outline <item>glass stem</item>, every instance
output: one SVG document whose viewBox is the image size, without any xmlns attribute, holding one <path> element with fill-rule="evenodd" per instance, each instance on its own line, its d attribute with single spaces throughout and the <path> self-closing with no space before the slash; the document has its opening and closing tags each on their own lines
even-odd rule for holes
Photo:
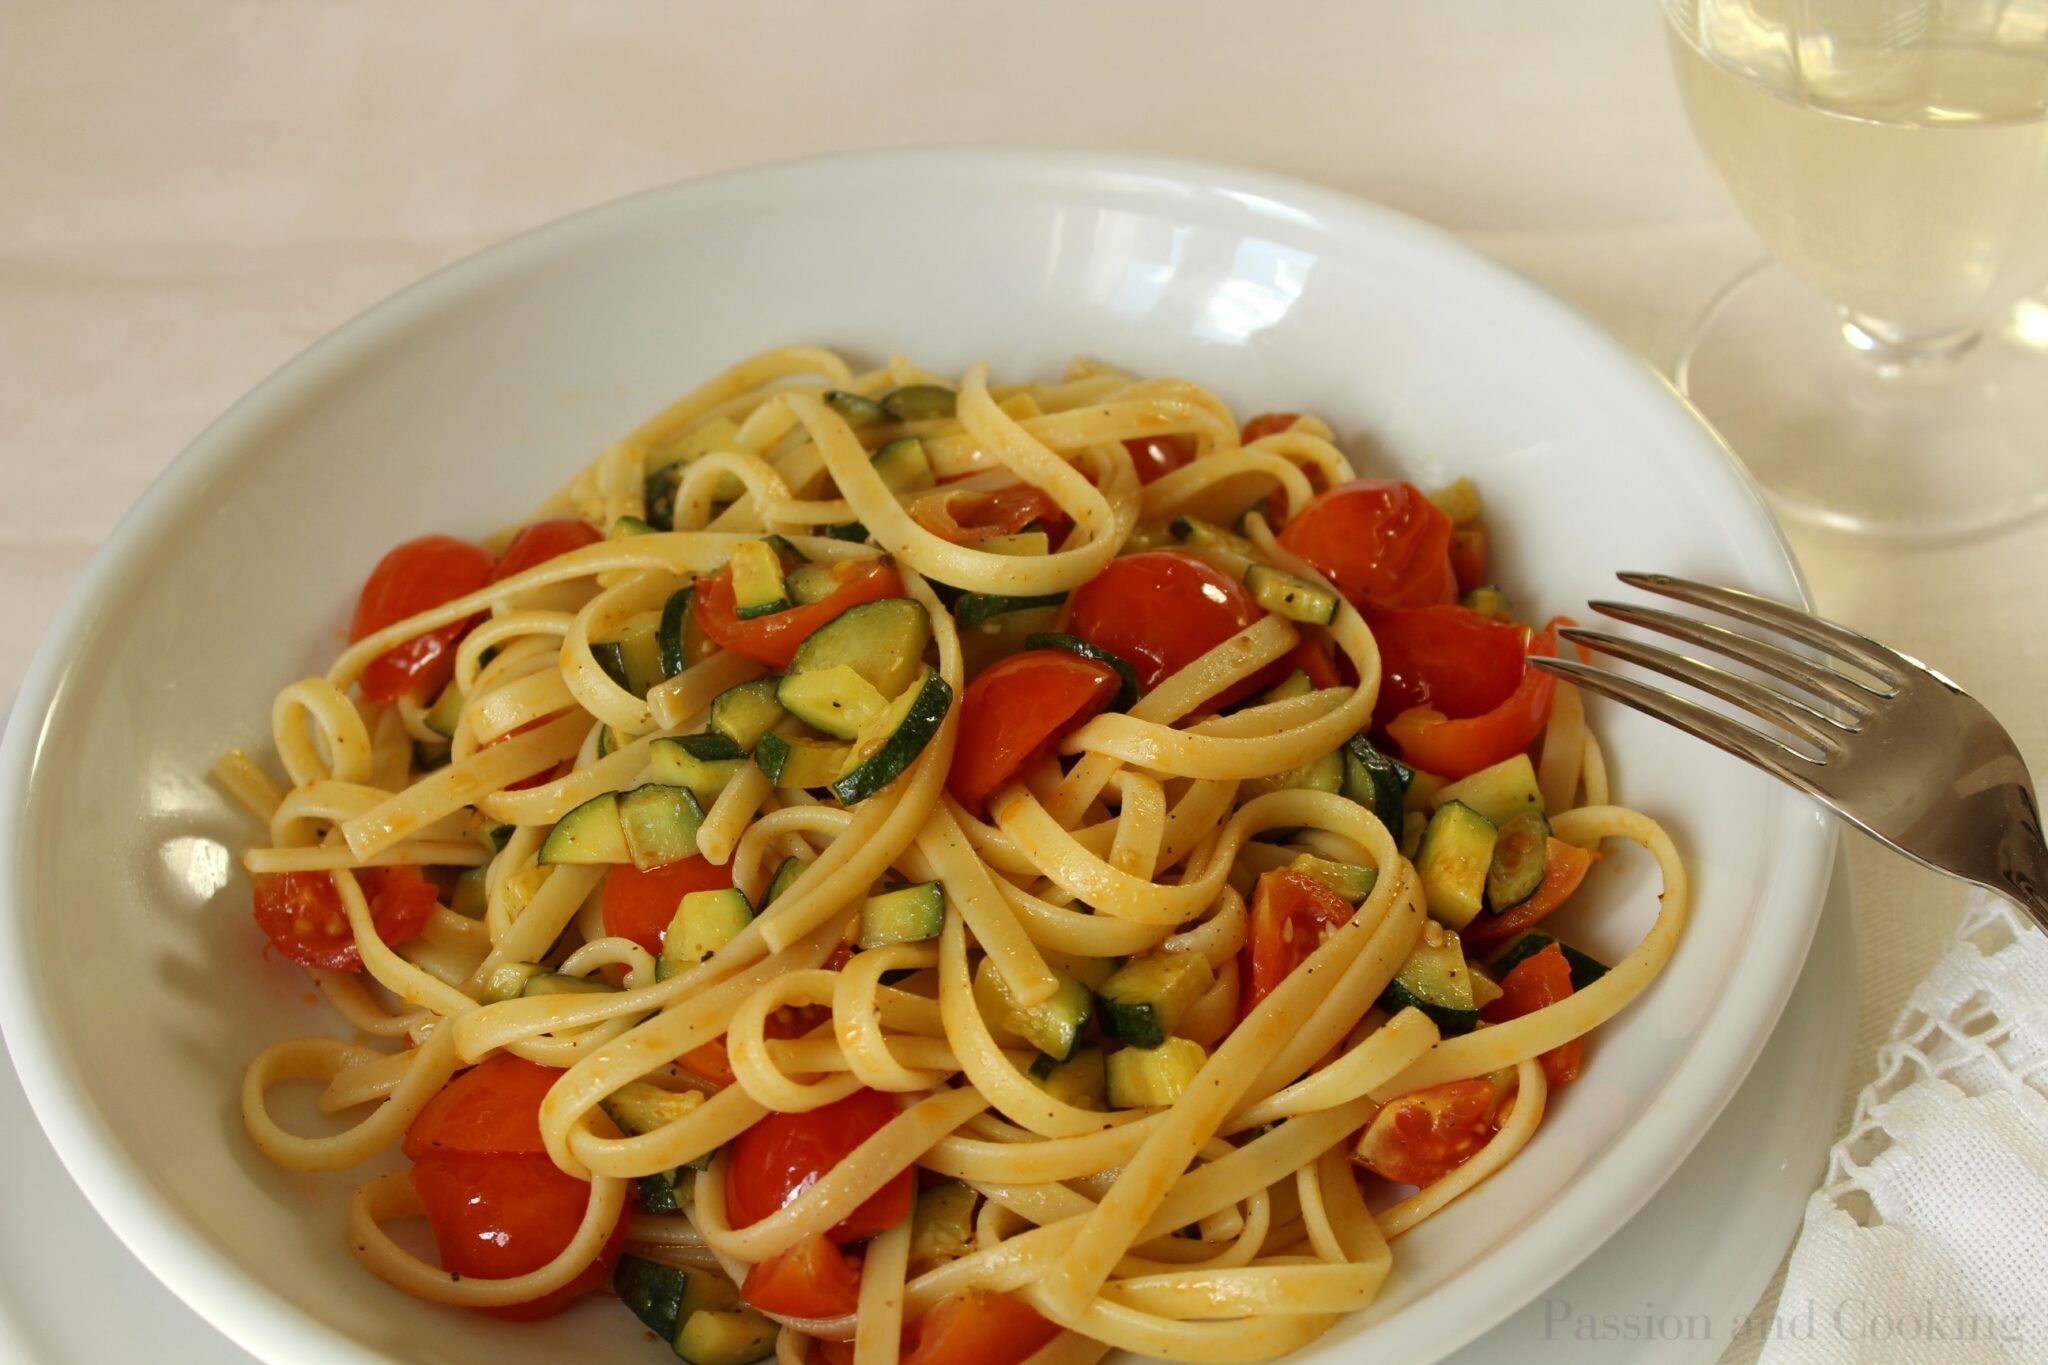
<svg viewBox="0 0 2048 1365">
<path fill-rule="evenodd" d="M 1974 324 L 1951 330 L 1929 333 L 1905 333 L 1867 315 L 1845 308 L 1840 310 L 1842 336 L 1850 346 L 1868 355 L 1882 367 L 1947 363 L 1954 360 L 1977 343 L 1983 334 L 1981 328 Z"/>
</svg>

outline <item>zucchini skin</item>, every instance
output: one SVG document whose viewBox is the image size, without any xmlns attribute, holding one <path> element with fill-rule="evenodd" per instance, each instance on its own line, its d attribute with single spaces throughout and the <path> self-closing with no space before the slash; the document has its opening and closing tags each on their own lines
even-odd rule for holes
<svg viewBox="0 0 2048 1365">
<path fill-rule="evenodd" d="M 901 723 L 877 751 L 830 784 L 830 789 L 843 805 L 851 806 L 877 793 L 910 767 L 943 723 L 953 703 L 953 690 L 935 670 L 926 670 L 925 679 Z"/>
</svg>

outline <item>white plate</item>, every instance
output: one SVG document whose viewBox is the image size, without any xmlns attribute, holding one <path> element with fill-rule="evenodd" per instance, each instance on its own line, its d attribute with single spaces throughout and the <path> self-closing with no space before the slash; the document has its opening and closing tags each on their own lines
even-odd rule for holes
<svg viewBox="0 0 2048 1365">
<path fill-rule="evenodd" d="M 262 386 L 198 440 L 145 497 L 95 561 L 31 670 L 0 758 L 0 1019 L 28 1096 L 67 1167 L 113 1229 L 176 1294 L 259 1356 L 305 1362 L 492 1357 L 509 1365 L 639 1339 L 627 1316 L 596 1302 L 543 1326 L 500 1325 L 403 1299 L 356 1269 L 339 1235 L 350 1179 L 292 1177 L 256 1158 L 234 1119 L 233 1090 L 247 1057 L 273 1038 L 336 1028 L 293 974 L 262 962 L 230 854 L 249 834 L 203 776 L 228 745 L 262 746 L 274 689 L 325 665 L 364 568 L 392 541 L 433 528 L 474 533 L 515 519 L 597 449 L 687 384 L 758 347 L 798 339 L 1044 375 L 1075 350 L 1208 384 L 1245 409 L 1286 408 L 1325 414 L 1357 455 L 1425 482 L 1472 473 L 1494 507 L 1498 571 L 1536 616 L 1577 609 L 1622 567 L 1648 566 L 1797 597 L 1797 574 L 1752 489 L 1712 439 L 1638 362 L 1547 295 L 1430 230 L 1348 199 L 1282 180 L 1183 163 L 1055 154 L 952 152 L 854 158 L 777 167 L 673 188 L 572 218 L 443 272 L 350 324 Z M 1420 1359 L 1452 1349 L 1530 1300 L 1617 1230 L 1677 1167 L 1749 1070 L 1795 981 L 1820 909 L 1834 833 L 1818 810 L 1741 765 L 1637 716 L 1602 717 L 1622 796 L 1667 821 L 1688 854 L 1699 894 L 1693 923 L 1666 975 L 1595 1042 L 1588 1068 L 1511 1171 L 1402 1241 L 1388 1294 L 1328 1339 Z M 1583 907 L 1591 947 L 1617 956 L 1649 922 L 1657 889 L 1645 858 L 1597 868 Z"/>
</svg>

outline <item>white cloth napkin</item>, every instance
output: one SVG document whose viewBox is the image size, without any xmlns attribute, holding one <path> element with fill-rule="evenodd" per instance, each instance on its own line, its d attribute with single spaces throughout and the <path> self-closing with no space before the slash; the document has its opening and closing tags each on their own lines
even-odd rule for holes
<svg viewBox="0 0 2048 1365">
<path fill-rule="evenodd" d="M 1850 1131 L 1832 1150 L 1826 1182 L 1810 1201 L 1775 1316 L 1755 1329 L 1768 1335 L 1762 1365 L 1810 1365 L 1815 1362 L 2048 1361 L 2048 938 L 2003 901 L 1973 892 L 1954 941 L 1911 997 L 1877 1058 L 1878 1075 L 1860 1095 Z"/>
</svg>

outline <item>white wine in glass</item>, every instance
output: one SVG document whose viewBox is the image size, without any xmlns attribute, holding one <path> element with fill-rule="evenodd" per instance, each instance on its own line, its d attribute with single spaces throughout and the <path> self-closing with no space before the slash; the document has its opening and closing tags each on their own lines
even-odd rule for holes
<svg viewBox="0 0 2048 1365">
<path fill-rule="evenodd" d="M 1781 264 L 1752 271 L 1721 294 L 1688 342 L 1677 369 L 1679 384 L 1789 512 L 1847 528 L 1933 538 L 1983 531 L 2048 509 L 2048 355 L 2012 324 L 2016 306 L 2048 279 L 2048 0 L 1664 0 L 1680 87 L 1702 145 L 1734 200 Z"/>
</svg>

